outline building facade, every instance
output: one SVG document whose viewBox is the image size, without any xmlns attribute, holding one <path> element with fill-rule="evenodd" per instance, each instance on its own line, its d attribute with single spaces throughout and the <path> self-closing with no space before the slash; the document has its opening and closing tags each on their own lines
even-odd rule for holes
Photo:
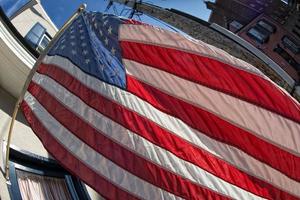
<svg viewBox="0 0 300 200">
<path fill-rule="evenodd" d="M 237 34 L 262 51 L 267 55 L 279 65 L 297 82 L 299 82 L 300 74 L 300 38 L 298 40 L 296 35 L 293 35 L 272 18 L 265 14 L 261 14 L 240 30 Z"/>
<path fill-rule="evenodd" d="M 70 174 L 59 165 L 48 153 L 38 138 L 32 131 L 25 119 L 21 110 L 19 110 L 15 123 L 12 135 L 12 141 L 10 146 L 9 175 L 9 183 L 5 178 L 5 165 L 6 145 L 11 118 L 16 101 L 20 94 L 28 75 L 40 53 L 54 36 L 58 30 L 49 17 L 43 8 L 39 0 L 27 0 L 12 12 L 8 9 L 0 8 L 0 152 L 0 165 L 1 169 L 0 178 L 0 200 L 19 199 L 28 199 L 27 196 L 34 196 L 38 199 L 43 199 L 43 196 L 54 197 L 57 199 L 101 199 L 101 197 L 90 188 L 86 186 L 78 179 Z M 36 188 L 45 188 L 40 190 Z"/>
<path fill-rule="evenodd" d="M 215 23 L 233 32 L 267 55 L 271 59 L 274 61 L 299 85 L 300 73 L 300 12 L 299 10 L 300 2 L 296 0 L 257 0 L 253 1 L 247 0 L 217 0 L 214 2 L 206 2 L 207 8 L 212 10 L 209 20 L 210 23 Z"/>
</svg>

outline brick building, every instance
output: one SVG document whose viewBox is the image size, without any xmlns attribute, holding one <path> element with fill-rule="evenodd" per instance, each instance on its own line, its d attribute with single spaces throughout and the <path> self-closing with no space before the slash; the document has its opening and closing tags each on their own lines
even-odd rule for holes
<svg viewBox="0 0 300 200">
<path fill-rule="evenodd" d="M 273 60 L 299 84 L 300 70 L 300 20 L 299 1 L 294 0 L 254 0 L 256 1 L 248 0 L 217 0 L 214 2 L 206 2 L 207 8 L 212 10 L 209 20 L 210 23 L 215 23 L 237 34 L 244 39 L 263 52 Z"/>
</svg>

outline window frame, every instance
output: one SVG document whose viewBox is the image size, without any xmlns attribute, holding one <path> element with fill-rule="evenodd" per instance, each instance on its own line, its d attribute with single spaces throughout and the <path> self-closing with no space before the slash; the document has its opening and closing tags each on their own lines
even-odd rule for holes
<svg viewBox="0 0 300 200">
<path fill-rule="evenodd" d="M 300 45 L 297 43 L 296 42 L 294 39 L 287 35 L 284 35 L 281 40 L 282 43 L 285 48 L 289 49 L 292 53 L 297 54 L 299 54 L 300 52 Z M 290 42 L 285 41 L 287 40 Z"/>
<path fill-rule="evenodd" d="M 288 0 L 281 0 L 281 2 L 282 2 L 287 5 L 288 5 L 290 1 Z"/>
<path fill-rule="evenodd" d="M 292 67 L 298 72 L 300 72 L 300 63 L 297 62 L 284 48 L 279 45 L 276 45 L 278 46 L 274 48 L 273 51 L 277 53 L 282 58 Z"/>
<path fill-rule="evenodd" d="M 48 34 L 44 33 L 41 38 L 38 44 L 36 50 L 37 48 L 37 51 L 41 53 L 43 51 L 44 51 L 49 44 L 51 40 L 51 37 L 48 36 Z M 44 38 L 48 39 L 49 42 L 48 43 L 45 47 L 46 48 L 42 48 L 41 44 L 44 39 Z"/>
<path fill-rule="evenodd" d="M 35 23 L 27 33 L 24 38 L 25 38 L 25 40 L 33 47 L 31 48 L 37 49 L 40 43 L 42 38 L 43 38 L 46 33 L 46 29 L 41 23 L 37 22 L 38 23 Z M 43 30 L 40 36 L 36 35 L 36 34 L 33 30 L 38 26 L 42 27 Z M 38 39 L 36 43 L 33 42 L 29 39 L 31 35 L 33 35 L 37 37 L 38 37 Z"/>
<path fill-rule="evenodd" d="M 237 20 L 232 20 L 229 24 L 229 28 L 233 27 L 235 30 L 234 32 L 236 32 L 240 30 L 245 26 Z"/>
<path fill-rule="evenodd" d="M 251 27 L 247 30 L 246 35 L 247 33 L 247 37 L 248 36 L 253 40 L 259 43 L 259 44 L 263 44 L 268 42 L 270 35 L 266 34 L 268 33 L 261 32 L 260 28 L 261 29 L 262 28 L 255 26 Z M 253 29 L 258 32 L 262 34 L 262 35 L 266 37 L 262 38 L 262 40 L 261 40 L 252 33 L 251 34 L 250 30 Z"/>
<path fill-rule="evenodd" d="M 10 147 L 9 175 L 11 184 L 8 185 L 8 188 L 11 199 L 18 200 L 22 200 L 21 194 L 19 188 L 16 172 L 16 170 L 20 170 L 31 173 L 43 176 L 48 176 L 58 178 L 63 178 L 65 181 L 70 194 L 73 200 L 91 200 L 83 183 L 77 178 L 73 176 L 58 164 L 55 160 L 36 155 L 26 151 L 22 150 L 18 150 L 14 148 Z"/>
<path fill-rule="evenodd" d="M 257 21 L 256 25 L 262 28 L 271 33 L 275 33 L 277 29 L 275 25 L 264 19 L 261 19 Z M 265 27 L 260 23 L 263 23 L 267 25 L 268 27 L 269 25 L 272 30 L 267 30 L 269 29 Z"/>
</svg>

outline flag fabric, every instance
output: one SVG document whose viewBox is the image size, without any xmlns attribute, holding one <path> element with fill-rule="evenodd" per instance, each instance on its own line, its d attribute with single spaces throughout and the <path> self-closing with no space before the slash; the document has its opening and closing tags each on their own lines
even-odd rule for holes
<svg viewBox="0 0 300 200">
<path fill-rule="evenodd" d="M 45 147 L 59 163 L 94 189 L 105 198 L 112 199 L 300 199 L 300 104 L 253 66 L 215 47 L 182 35 L 131 20 L 122 19 L 112 15 L 90 12 L 84 12 L 69 26 L 49 52 L 37 70 L 29 86 L 22 103 L 23 112 L 30 125 Z"/>
</svg>

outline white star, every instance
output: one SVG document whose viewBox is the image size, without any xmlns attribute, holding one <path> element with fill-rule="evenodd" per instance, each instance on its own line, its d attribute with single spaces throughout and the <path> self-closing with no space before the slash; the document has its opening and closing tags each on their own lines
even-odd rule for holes
<svg viewBox="0 0 300 200">
<path fill-rule="evenodd" d="M 90 59 L 86 59 L 85 62 L 86 64 L 90 63 Z"/>
<path fill-rule="evenodd" d="M 94 25 L 97 30 L 98 25 L 95 21 Z"/>
<path fill-rule="evenodd" d="M 103 35 L 103 33 L 101 29 L 99 32 L 102 37 Z"/>
<path fill-rule="evenodd" d="M 105 20 L 103 24 L 106 25 L 108 23 L 107 19 L 106 22 Z"/>
<path fill-rule="evenodd" d="M 113 72 L 111 77 L 118 77 L 119 75 L 119 70 L 115 67 L 114 69 L 113 67 Z"/>
<path fill-rule="evenodd" d="M 104 21 L 107 17 L 107 15 L 103 15 L 102 18 Z"/>
<path fill-rule="evenodd" d="M 81 46 L 84 47 L 88 45 L 86 43 L 82 43 Z"/>
<path fill-rule="evenodd" d="M 85 31 L 81 29 L 80 28 L 79 32 L 82 33 Z"/>
<path fill-rule="evenodd" d="M 75 46 L 76 43 L 74 42 L 69 43 L 73 46 Z"/>
<path fill-rule="evenodd" d="M 112 27 L 110 25 L 108 29 L 108 34 L 112 34 Z"/>
<path fill-rule="evenodd" d="M 73 35 L 70 36 L 71 39 L 75 39 L 75 36 Z"/>
<path fill-rule="evenodd" d="M 114 56 L 116 51 L 114 47 L 112 47 L 111 52 Z"/>
<path fill-rule="evenodd" d="M 74 50 L 71 51 L 71 53 L 74 55 L 78 53 Z"/>
<path fill-rule="evenodd" d="M 73 32 L 74 34 L 74 30 L 70 30 L 71 35 Z"/>
<path fill-rule="evenodd" d="M 83 54 L 86 55 L 88 54 L 88 51 L 87 50 L 83 50 Z"/>
<path fill-rule="evenodd" d="M 80 29 L 83 25 L 82 24 L 78 24 L 78 26 Z"/>
<path fill-rule="evenodd" d="M 101 62 L 99 66 L 102 71 L 104 71 L 105 67 L 105 64 L 104 66 Z"/>
<path fill-rule="evenodd" d="M 104 38 L 106 39 L 104 41 L 107 46 L 108 44 L 108 38 Z"/>
<path fill-rule="evenodd" d="M 59 48 L 62 50 L 67 46 L 63 45 Z"/>
</svg>

